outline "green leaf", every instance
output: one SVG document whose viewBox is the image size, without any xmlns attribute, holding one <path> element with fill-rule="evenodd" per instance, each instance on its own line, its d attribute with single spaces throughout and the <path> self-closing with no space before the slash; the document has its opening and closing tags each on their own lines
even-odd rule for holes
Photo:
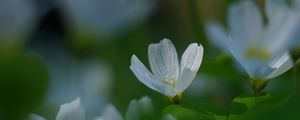
<svg viewBox="0 0 300 120">
<path fill-rule="evenodd" d="M 4 56 L 0 56 L 0 97 L 1 95 L 0 103 L 1 111 L 7 119 L 16 119 L 21 116 L 33 110 L 41 103 L 47 88 L 48 78 L 47 70 L 45 65 L 41 59 L 35 55 L 26 53 L 19 53 L 12 55 Z"/>
<path fill-rule="evenodd" d="M 247 110 L 246 111 L 239 114 L 230 114 L 229 116 L 229 120 L 246 120 L 263 119 L 267 119 L 269 118 L 265 116 L 268 116 L 273 115 L 274 112 L 279 110 L 285 106 L 288 102 L 290 100 L 290 96 L 272 96 L 269 94 L 262 94 L 258 95 L 246 95 L 240 96 L 234 99 L 233 102 L 243 104 L 247 106 Z"/>
<path fill-rule="evenodd" d="M 227 54 L 223 53 L 224 54 L 220 54 L 217 58 L 211 59 L 204 59 L 201 66 L 201 72 L 203 73 L 210 74 L 216 76 L 217 76 L 223 79 L 238 80 L 243 80 L 247 78 L 247 76 L 239 71 L 239 70 L 235 68 L 235 63 L 232 58 L 233 57 L 228 56 Z"/>
<path fill-rule="evenodd" d="M 185 108 L 179 105 L 172 105 L 168 106 L 168 107 L 164 109 L 163 113 L 166 114 L 171 114 L 179 120 L 215 120 L 213 114 L 205 113 L 206 112 L 196 111 L 191 109 Z"/>
<path fill-rule="evenodd" d="M 253 107 L 255 104 L 265 100 L 271 97 L 269 94 L 261 93 L 263 94 L 251 95 L 242 95 L 237 97 L 233 99 L 233 102 L 240 103 L 244 104 L 249 108 Z"/>
</svg>

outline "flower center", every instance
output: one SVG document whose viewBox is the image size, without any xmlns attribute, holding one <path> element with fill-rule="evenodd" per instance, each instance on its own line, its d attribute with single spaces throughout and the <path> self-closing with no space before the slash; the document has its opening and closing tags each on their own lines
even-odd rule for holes
<svg viewBox="0 0 300 120">
<path fill-rule="evenodd" d="M 176 86 L 176 81 L 173 79 L 166 79 L 165 82 L 169 85 L 171 85 L 174 89 Z"/>
<path fill-rule="evenodd" d="M 259 59 L 268 60 L 270 57 L 270 51 L 269 53 L 268 49 L 260 48 L 251 47 L 247 49 L 244 54 L 247 58 L 252 59 Z"/>
</svg>

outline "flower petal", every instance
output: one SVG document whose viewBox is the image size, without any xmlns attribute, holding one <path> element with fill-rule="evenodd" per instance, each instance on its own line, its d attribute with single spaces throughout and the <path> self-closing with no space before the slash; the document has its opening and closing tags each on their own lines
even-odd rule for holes
<svg viewBox="0 0 300 120">
<path fill-rule="evenodd" d="M 193 80 L 201 64 L 203 55 L 203 49 L 202 45 L 198 45 L 197 43 L 193 43 L 189 45 L 189 46 L 184 53 L 181 60 L 181 69 L 179 77 L 176 88 L 177 92 L 181 92 L 185 90 L 190 84 Z"/>
<path fill-rule="evenodd" d="M 170 40 L 168 39 L 163 39 L 160 43 L 154 44 L 150 44 L 148 50 L 148 55 L 151 68 L 154 75 L 159 79 L 163 81 L 167 80 L 177 80 L 178 75 L 179 71 L 178 59 L 176 50 L 174 46 Z"/>
<path fill-rule="evenodd" d="M 283 52 L 290 48 L 288 48 L 292 40 L 298 35 L 297 32 L 297 28 L 298 30 L 300 23 L 299 25 L 300 16 L 293 12 L 288 12 L 283 15 L 275 17 L 273 22 L 268 24 L 266 31 L 266 33 L 263 39 L 265 40 L 265 47 L 269 49 L 269 50 L 272 55 L 284 54 Z"/>
<path fill-rule="evenodd" d="M 275 18 L 280 18 L 280 16 L 284 16 L 289 10 L 289 8 L 287 4 L 286 4 L 284 0 L 266 0 L 265 9 L 266 15 L 267 17 L 269 22 L 271 22 L 275 20 L 277 19 Z"/>
<path fill-rule="evenodd" d="M 113 105 L 109 104 L 102 113 L 100 117 L 95 118 L 94 120 L 123 120 L 123 119 L 120 113 L 119 112 Z"/>
<path fill-rule="evenodd" d="M 232 36 L 233 40 L 236 40 L 236 42 L 240 42 L 241 44 L 239 45 L 246 45 L 254 43 L 259 40 L 260 40 L 259 37 L 260 37 L 263 30 L 263 23 L 262 16 L 259 10 L 255 4 L 251 1 L 247 0 L 243 1 L 242 1 L 237 4 L 232 5 L 229 10 L 229 17 L 228 19 L 230 31 Z"/>
<path fill-rule="evenodd" d="M 213 21 L 211 21 L 206 24 L 206 29 L 207 37 L 216 45 L 220 48 L 222 48 L 224 50 L 229 51 L 229 48 L 231 41 L 232 40 L 228 39 L 229 37 L 223 28 L 217 23 Z"/>
<path fill-rule="evenodd" d="M 175 94 L 170 87 L 163 83 L 163 81 L 157 79 L 144 65 L 134 54 L 131 59 L 131 63 L 130 68 L 135 75 L 138 79 L 141 82 L 148 87 L 156 91 L 165 95 L 173 95 Z"/>
<path fill-rule="evenodd" d="M 298 0 L 292 0 L 292 6 L 295 10 L 299 11 L 300 9 L 300 1 Z"/>
<path fill-rule="evenodd" d="M 280 75 L 284 73 L 293 67 L 294 64 L 289 54 L 287 53 L 286 53 L 273 63 L 271 63 L 270 67 L 273 68 L 273 71 L 265 78 L 270 79 L 271 79 Z"/>
<path fill-rule="evenodd" d="M 60 106 L 60 109 L 56 117 L 56 120 L 85 120 L 85 113 L 83 107 L 82 107 L 80 102 L 80 98 L 76 98 L 75 100 L 70 103 L 67 103 Z"/>
<path fill-rule="evenodd" d="M 30 114 L 29 116 L 29 120 L 46 120 L 46 119 L 39 115 L 35 114 Z"/>
<path fill-rule="evenodd" d="M 269 22 L 263 40 L 265 40 L 264 43 L 269 50 L 272 54 L 278 55 L 284 54 L 283 52 L 287 49 L 288 49 L 290 41 L 297 35 L 296 30 L 298 28 L 300 19 L 298 15 L 291 10 L 285 2 L 284 0 L 267 0 L 266 3 L 266 11 L 267 17 Z"/>
</svg>

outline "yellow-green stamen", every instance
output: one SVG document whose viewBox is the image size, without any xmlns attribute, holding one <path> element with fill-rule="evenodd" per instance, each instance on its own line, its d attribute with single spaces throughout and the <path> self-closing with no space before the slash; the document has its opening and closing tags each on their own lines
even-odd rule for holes
<svg viewBox="0 0 300 120">
<path fill-rule="evenodd" d="M 181 101 L 183 93 L 180 93 L 174 96 L 168 96 L 169 101 L 173 104 L 179 104 Z"/>
<path fill-rule="evenodd" d="M 247 49 L 244 54 L 247 58 L 252 59 L 259 59 L 268 60 L 270 57 L 270 53 L 267 49 L 259 48 L 258 48 L 251 47 Z"/>
</svg>

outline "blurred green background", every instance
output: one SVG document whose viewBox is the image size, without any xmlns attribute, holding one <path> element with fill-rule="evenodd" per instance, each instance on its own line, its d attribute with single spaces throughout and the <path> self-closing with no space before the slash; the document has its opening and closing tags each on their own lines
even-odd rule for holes
<svg viewBox="0 0 300 120">
<path fill-rule="evenodd" d="M 54 120 L 60 105 L 80 97 L 87 112 L 87 118 L 91 119 L 100 114 L 101 110 L 109 103 L 114 104 L 120 112 L 124 115 L 130 100 L 139 98 L 145 95 L 149 96 L 154 102 L 155 107 L 158 111 L 162 110 L 170 104 L 166 97 L 148 88 L 137 80 L 129 68 L 131 55 L 136 54 L 145 65 L 149 67 L 147 53 L 148 44 L 158 42 L 164 38 L 172 39 L 180 57 L 189 44 L 195 42 L 203 44 L 205 53 L 202 64 L 196 78 L 184 94 L 182 103 L 208 103 L 224 108 L 229 108 L 234 97 L 243 94 L 252 94 L 247 76 L 232 58 L 212 44 L 205 35 L 204 26 L 208 20 L 216 20 L 226 25 L 227 10 L 230 4 L 239 0 L 97 0 L 14 0 L 1 0 L 0 5 L 0 119 L 21 119 L 29 113 L 35 113 Z M 271 81 L 265 91 L 276 96 L 288 96 L 294 93 L 298 93 L 299 82 L 299 71 L 298 66 L 283 75 Z M 281 117 L 273 117 L 278 119 L 287 115 L 294 115 L 288 111 L 300 112 L 292 103 L 277 111 Z M 263 8 L 264 0 L 257 0 L 258 5 Z"/>
</svg>

